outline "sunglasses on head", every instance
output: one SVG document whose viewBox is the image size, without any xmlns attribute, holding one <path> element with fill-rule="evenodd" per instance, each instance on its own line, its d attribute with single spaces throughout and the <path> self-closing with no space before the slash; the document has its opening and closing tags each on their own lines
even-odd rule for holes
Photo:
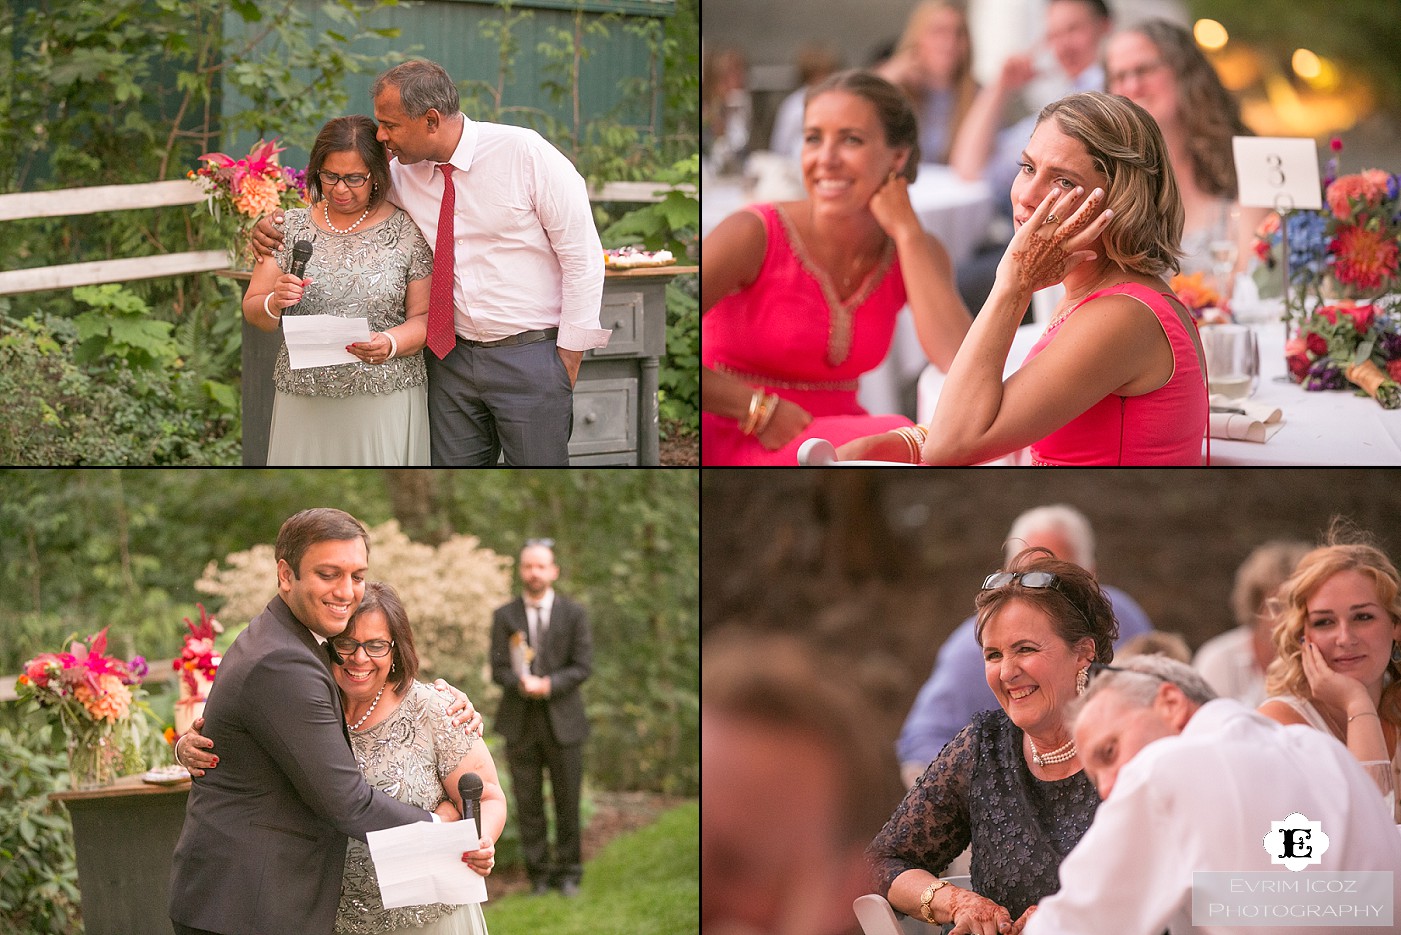
<svg viewBox="0 0 1401 935">
<path fill-rule="evenodd" d="M 1061 586 L 1061 580 L 1055 573 L 1040 571 L 1029 572 L 999 572 L 988 575 L 984 580 L 980 590 L 994 590 L 1018 583 L 1029 589 L 1052 589 L 1061 594 L 1089 627 L 1088 618 L 1075 601 Z"/>
</svg>

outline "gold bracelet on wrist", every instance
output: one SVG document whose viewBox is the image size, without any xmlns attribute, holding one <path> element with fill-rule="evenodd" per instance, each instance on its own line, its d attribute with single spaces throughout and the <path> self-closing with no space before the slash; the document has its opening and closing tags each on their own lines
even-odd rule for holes
<svg viewBox="0 0 1401 935">
<path fill-rule="evenodd" d="M 936 879 L 926 887 L 923 893 L 920 905 L 923 921 L 929 924 L 938 924 L 934 917 L 932 903 L 936 893 L 944 887 L 949 885 L 948 880 Z"/>
<path fill-rule="evenodd" d="M 751 396 L 746 417 L 740 421 L 740 430 L 743 435 L 752 435 L 761 413 L 760 408 L 765 395 L 763 389 L 761 388 L 755 390 Z"/>
<path fill-rule="evenodd" d="M 754 435 L 760 435 L 766 430 L 774 415 L 781 399 L 775 394 L 767 394 L 760 406 L 760 414 L 753 430 Z"/>
</svg>

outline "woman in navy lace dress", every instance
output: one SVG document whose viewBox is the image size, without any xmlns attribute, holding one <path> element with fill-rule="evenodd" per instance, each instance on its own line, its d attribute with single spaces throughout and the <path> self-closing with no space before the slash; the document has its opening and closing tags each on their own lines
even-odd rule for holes
<svg viewBox="0 0 1401 935">
<path fill-rule="evenodd" d="M 1058 865 L 1089 827 L 1099 798 L 1082 771 L 1063 713 L 1087 682 L 1091 662 L 1111 662 L 1117 627 L 1112 608 L 1092 574 L 1039 548 L 1022 551 L 1005 571 L 988 576 L 978 596 L 977 635 L 984 654 L 986 677 L 1001 709 L 980 713 L 936 757 L 868 849 L 878 890 L 900 911 L 932 923 L 956 922 L 972 933 L 996 935 L 1015 919 L 1018 932 L 1040 899 L 1058 889 Z M 940 881 L 934 875 L 971 844 L 971 891 Z"/>
</svg>

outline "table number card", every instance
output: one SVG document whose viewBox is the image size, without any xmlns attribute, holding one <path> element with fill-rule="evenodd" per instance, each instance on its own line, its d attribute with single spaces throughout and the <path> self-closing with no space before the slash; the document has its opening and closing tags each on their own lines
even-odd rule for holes
<svg viewBox="0 0 1401 935">
<path fill-rule="evenodd" d="M 1320 180 L 1315 142 L 1311 139 L 1298 138 L 1243 137 L 1233 137 L 1234 156 L 1239 190 L 1239 202 L 1242 206 L 1269 208 L 1279 210 L 1318 209 L 1322 207 Z"/>
</svg>

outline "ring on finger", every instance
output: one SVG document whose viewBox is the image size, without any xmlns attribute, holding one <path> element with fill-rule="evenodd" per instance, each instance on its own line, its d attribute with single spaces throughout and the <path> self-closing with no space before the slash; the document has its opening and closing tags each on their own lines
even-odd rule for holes
<svg viewBox="0 0 1401 935">
<path fill-rule="evenodd" d="M 1049 213 L 1046 217 L 1043 223 L 1048 224 L 1053 224 L 1058 223 L 1060 219 L 1059 219 L 1055 213 Z"/>
</svg>

